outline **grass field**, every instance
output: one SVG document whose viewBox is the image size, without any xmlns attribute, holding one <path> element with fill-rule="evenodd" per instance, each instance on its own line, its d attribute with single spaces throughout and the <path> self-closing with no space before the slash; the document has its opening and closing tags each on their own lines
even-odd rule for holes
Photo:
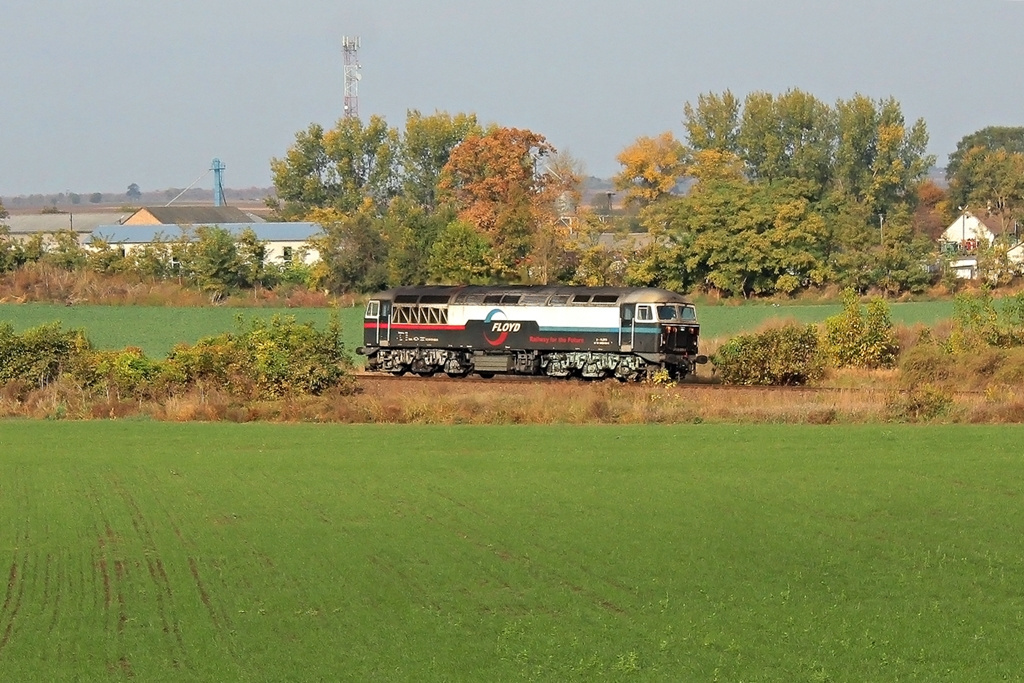
<svg viewBox="0 0 1024 683">
<path fill-rule="evenodd" d="M 1020 637 L 1024 622 L 1024 476 L 1019 449 L 1024 430 L 1014 427 L 806 427 L 693 425 L 681 427 L 353 427 L 17 421 L 0 423 L 0 570 L 8 577 L 0 610 L 0 678 L 7 680 L 634 680 L 982 681 L 1015 679 L 1024 668 Z"/>
<path fill-rule="evenodd" d="M 19 331 L 59 319 L 66 328 L 84 328 L 96 347 L 111 349 L 138 346 L 152 357 L 161 358 L 178 342 L 194 342 L 200 338 L 233 330 L 236 315 L 269 317 L 277 313 L 294 316 L 301 321 L 314 321 L 320 326 L 327 322 L 331 311 L 317 308 L 280 309 L 209 307 L 196 308 L 116 306 L 67 306 L 48 304 L 0 304 L 0 321 L 9 321 Z M 703 337 L 708 340 L 721 339 L 756 328 L 770 320 L 793 320 L 804 323 L 821 321 L 841 310 L 839 305 L 803 305 L 783 306 L 745 305 L 741 306 L 704 306 L 699 309 Z M 899 324 L 932 323 L 951 316 L 952 302 L 917 302 L 892 304 L 893 321 Z M 353 350 L 362 343 L 362 307 L 339 310 L 347 347 Z"/>
</svg>

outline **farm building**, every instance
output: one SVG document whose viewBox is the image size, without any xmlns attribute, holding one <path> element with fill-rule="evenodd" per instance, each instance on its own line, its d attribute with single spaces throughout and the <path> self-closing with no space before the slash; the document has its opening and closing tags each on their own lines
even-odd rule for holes
<svg viewBox="0 0 1024 683">
<path fill-rule="evenodd" d="M 127 217 L 126 212 L 84 212 L 10 215 L 2 221 L 10 230 L 11 235 L 22 238 L 39 233 L 52 233 L 69 230 L 77 233 L 80 237 L 89 235 L 101 225 L 115 224 Z"/>
<path fill-rule="evenodd" d="M 249 224 L 264 222 L 262 218 L 235 207 L 223 206 L 207 206 L 179 206 L 145 207 L 138 210 L 119 223 L 124 225 L 135 226 L 144 226 L 163 225 L 167 226 L 180 225 Z"/>
<path fill-rule="evenodd" d="M 286 263 L 301 259 L 305 264 L 312 264 L 319 260 L 319 252 L 309 244 L 310 239 L 322 233 L 320 224 L 308 222 L 244 222 L 240 223 L 222 223 L 202 224 L 223 229 L 237 237 L 246 229 L 251 229 L 259 240 L 266 245 L 268 262 Z M 128 225 L 100 225 L 86 240 L 87 246 L 95 241 L 121 246 L 127 254 L 148 244 L 171 241 L 191 232 L 193 225 L 183 224 Z"/>
<path fill-rule="evenodd" d="M 976 279 L 978 275 L 978 248 L 994 244 L 1000 237 L 1008 246 L 1006 255 L 1009 262 L 1019 267 L 1024 266 L 1024 244 L 1021 240 L 1019 226 L 1014 222 L 1006 226 L 998 219 L 990 215 L 980 216 L 964 211 L 943 233 L 940 238 L 940 246 L 943 253 L 951 256 L 950 265 L 957 277 L 965 279 Z"/>
</svg>

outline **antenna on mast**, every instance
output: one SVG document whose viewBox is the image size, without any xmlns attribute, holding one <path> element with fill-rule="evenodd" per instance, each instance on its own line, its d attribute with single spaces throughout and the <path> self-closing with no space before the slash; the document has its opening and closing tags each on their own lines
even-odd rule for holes
<svg viewBox="0 0 1024 683">
<path fill-rule="evenodd" d="M 360 70 L 361 66 L 358 60 L 358 50 L 360 46 L 360 38 L 343 36 L 342 41 L 342 49 L 344 57 L 344 117 L 359 118 L 358 107 L 358 84 L 361 78 Z"/>
</svg>

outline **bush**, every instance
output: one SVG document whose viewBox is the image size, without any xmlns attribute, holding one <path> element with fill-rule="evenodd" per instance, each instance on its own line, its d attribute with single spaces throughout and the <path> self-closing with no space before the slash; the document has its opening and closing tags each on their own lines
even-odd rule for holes
<svg viewBox="0 0 1024 683">
<path fill-rule="evenodd" d="M 293 316 L 276 315 L 269 321 L 254 319 L 247 324 L 238 318 L 239 332 L 203 339 L 193 346 L 180 345 L 173 349 L 161 371 L 161 380 L 171 386 L 192 386 L 200 384 L 217 386 L 234 395 L 258 398 L 273 398 L 288 395 L 310 394 L 318 395 L 331 388 L 344 384 L 353 363 L 342 342 L 340 324 L 335 316 L 322 333 L 311 323 L 297 323 Z"/>
<path fill-rule="evenodd" d="M 953 405 L 953 396 L 948 390 L 928 384 L 924 384 L 913 388 L 907 391 L 890 395 L 886 403 L 886 413 L 890 420 L 904 422 L 917 422 L 934 420 L 948 414 Z"/>
<path fill-rule="evenodd" d="M 732 338 L 719 348 L 712 358 L 716 372 L 725 383 L 747 385 L 797 385 L 821 378 L 823 370 L 817 330 L 814 325 L 800 326 L 792 324 L 758 333 L 742 335 Z"/>
<path fill-rule="evenodd" d="M 1024 346 L 1024 292 L 1005 299 L 997 310 L 990 291 L 983 291 L 978 293 L 961 293 L 954 298 L 953 330 L 949 340 L 950 349 L 954 352 L 975 352 L 983 346 L 1006 348 Z"/>
<path fill-rule="evenodd" d="M 9 323 L 0 323 L 0 385 L 19 380 L 30 382 L 41 387 L 55 380 L 71 366 L 91 345 L 80 330 L 62 330 L 60 323 L 56 322 L 30 329 L 19 335 L 14 333 L 13 328 Z"/>
<path fill-rule="evenodd" d="M 888 305 L 880 299 L 872 300 L 863 311 L 853 290 L 846 290 L 843 294 L 844 311 L 826 319 L 824 326 L 823 345 L 825 355 L 834 367 L 888 368 L 895 366 L 899 348 L 893 329 Z"/>
</svg>

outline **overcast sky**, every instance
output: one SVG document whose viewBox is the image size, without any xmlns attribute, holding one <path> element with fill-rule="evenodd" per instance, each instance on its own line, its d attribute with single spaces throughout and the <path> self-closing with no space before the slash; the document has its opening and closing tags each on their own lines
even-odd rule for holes
<svg viewBox="0 0 1024 683">
<path fill-rule="evenodd" d="M 617 172 L 616 154 L 639 136 L 671 130 L 682 139 L 682 106 L 704 92 L 782 92 L 795 86 L 829 102 L 856 94 L 898 98 L 908 119 L 925 118 L 940 166 L 962 136 L 988 125 L 1024 125 L 1024 2 L 1016 0 L 451 0 L 201 0 L 149 3 L 124 0 L 7 0 L 0 23 L 0 196 L 57 192 L 122 192 L 134 181 L 145 191 L 188 186 L 218 157 L 226 164 L 227 187 L 270 186 L 269 158 L 284 155 L 296 132 L 315 122 L 331 127 L 343 112 L 342 35 L 361 37 L 359 106 L 363 119 L 378 113 L 400 129 L 408 109 L 475 112 L 484 123 L 529 128 L 581 160 L 590 174 L 606 177 Z"/>
</svg>

